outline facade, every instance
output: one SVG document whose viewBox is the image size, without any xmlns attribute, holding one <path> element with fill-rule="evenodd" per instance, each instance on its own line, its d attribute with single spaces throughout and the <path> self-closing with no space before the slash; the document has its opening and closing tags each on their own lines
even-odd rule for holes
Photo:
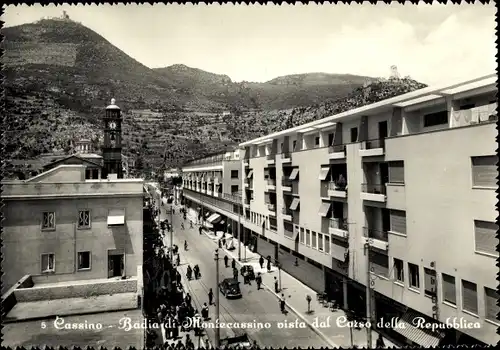
<svg viewBox="0 0 500 350">
<path fill-rule="evenodd" d="M 285 270 L 319 292 L 324 291 L 344 307 L 362 316 L 366 313 L 366 286 L 371 285 L 370 309 L 374 319 L 397 317 L 410 324 L 418 317 L 423 317 L 427 323 L 443 324 L 468 322 L 440 332 L 425 332 L 415 327 L 393 328 L 390 335 L 396 342 L 426 346 L 445 344 L 498 343 L 497 322 L 496 266 L 497 253 L 495 196 L 497 171 L 496 142 L 496 74 L 457 84 L 422 89 L 240 144 L 244 235 L 251 247 L 264 256 L 271 256 Z"/>
</svg>

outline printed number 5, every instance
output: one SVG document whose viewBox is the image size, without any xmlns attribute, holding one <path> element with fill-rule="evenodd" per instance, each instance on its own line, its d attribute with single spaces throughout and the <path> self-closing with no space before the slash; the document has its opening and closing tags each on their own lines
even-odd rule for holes
<svg viewBox="0 0 500 350">
<path fill-rule="evenodd" d="M 47 327 L 45 322 L 41 322 L 41 327 L 42 329 L 46 329 Z"/>
</svg>

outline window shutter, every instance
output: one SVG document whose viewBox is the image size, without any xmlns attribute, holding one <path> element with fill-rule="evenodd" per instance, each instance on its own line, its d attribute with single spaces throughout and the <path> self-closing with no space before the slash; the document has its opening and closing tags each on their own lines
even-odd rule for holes
<svg viewBox="0 0 500 350">
<path fill-rule="evenodd" d="M 330 254 L 330 237 L 328 235 L 324 235 L 325 243 L 325 253 Z"/>
<path fill-rule="evenodd" d="M 448 302 L 453 304 L 456 305 L 456 294 L 455 277 L 449 275 L 443 274 L 442 275 L 442 281 L 443 295 L 443 299 Z"/>
<path fill-rule="evenodd" d="M 320 233 L 318 233 L 318 250 L 323 250 L 323 235 Z"/>
<path fill-rule="evenodd" d="M 377 275 L 388 277 L 389 268 L 388 257 L 387 255 L 379 253 L 374 251 L 370 251 L 370 271 Z"/>
<path fill-rule="evenodd" d="M 404 183 L 404 162 L 402 161 L 399 161 L 395 162 L 390 162 L 389 165 L 389 182 L 392 183 Z"/>
<path fill-rule="evenodd" d="M 480 157 L 472 157 L 472 175 L 473 185 L 477 186 L 490 187 L 496 187 L 496 178 L 498 174 L 496 165 L 498 161 L 497 156 L 484 156 Z"/>
<path fill-rule="evenodd" d="M 474 283 L 463 280 L 462 281 L 462 287 L 463 309 L 465 310 L 476 314 L 478 313 L 477 296 L 477 287 Z"/>
<path fill-rule="evenodd" d="M 498 293 L 493 289 L 487 288 L 485 286 L 485 318 L 492 321 L 498 322 L 497 318 L 497 314 L 498 314 L 500 310 L 500 306 L 497 306 L 497 301 L 499 297 Z"/>
<path fill-rule="evenodd" d="M 426 268 L 424 268 L 424 290 L 426 294 L 431 295 L 435 295 L 436 293 L 436 272 L 433 270 Z"/>
<path fill-rule="evenodd" d="M 266 204 L 270 204 L 270 194 L 266 192 L 265 195 L 265 202 Z"/>
<path fill-rule="evenodd" d="M 405 211 L 395 210 L 390 210 L 390 215 L 391 231 L 400 233 L 406 235 L 406 213 Z"/>
<path fill-rule="evenodd" d="M 499 255 L 496 249 L 497 244 L 498 246 L 498 241 L 496 237 L 496 233 L 498 229 L 498 227 L 495 223 L 483 221 L 476 220 L 474 221 L 475 227 L 475 247 L 476 251 L 483 252 L 495 255 Z"/>
<path fill-rule="evenodd" d="M 316 232 L 312 231 L 312 241 L 311 245 L 313 248 L 317 248 L 317 236 Z"/>
</svg>

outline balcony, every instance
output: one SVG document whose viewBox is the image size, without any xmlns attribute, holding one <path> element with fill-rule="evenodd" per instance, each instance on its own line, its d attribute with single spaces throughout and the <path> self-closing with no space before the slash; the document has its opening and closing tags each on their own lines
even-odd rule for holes
<svg viewBox="0 0 500 350">
<path fill-rule="evenodd" d="M 247 189 L 248 188 L 251 181 L 247 178 L 244 178 L 243 183 L 244 181 L 244 185 Z"/>
<path fill-rule="evenodd" d="M 233 194 L 226 193 L 222 193 L 222 198 L 235 203 L 241 203 L 241 199 L 242 199 L 241 195 L 238 193 L 231 193 Z"/>
<path fill-rule="evenodd" d="M 266 188 L 266 190 L 271 190 L 275 191 L 276 189 L 276 180 L 274 179 L 267 179 Z"/>
<path fill-rule="evenodd" d="M 327 193 L 329 197 L 346 198 L 347 196 L 347 185 L 345 184 L 338 184 L 334 182 L 329 182 L 328 185 L 328 191 Z"/>
<path fill-rule="evenodd" d="M 292 159 L 291 161 L 291 153 L 289 152 L 284 152 L 282 153 L 281 154 L 281 162 L 284 163 L 291 163 Z"/>
<path fill-rule="evenodd" d="M 274 204 L 267 204 L 267 207 L 270 215 L 276 216 L 276 205 Z"/>
<path fill-rule="evenodd" d="M 292 190 L 292 184 L 293 182 L 287 178 L 283 179 L 282 178 L 281 187 L 282 185 L 282 190 L 287 192 L 291 192 Z"/>
<path fill-rule="evenodd" d="M 222 179 L 218 176 L 215 176 L 214 179 L 214 184 L 216 185 L 220 184 L 221 180 Z"/>
<path fill-rule="evenodd" d="M 361 197 L 362 200 L 377 202 L 384 203 L 386 202 L 386 185 L 384 184 L 362 184 L 362 188 Z"/>
<path fill-rule="evenodd" d="M 377 230 L 372 228 L 364 227 L 364 232 L 363 236 L 364 236 L 365 243 L 369 243 L 370 247 L 374 247 L 378 249 L 387 251 L 389 247 L 388 238 L 388 233 L 387 231 Z"/>
<path fill-rule="evenodd" d="M 275 155 L 267 155 L 266 158 L 266 164 L 271 165 L 271 164 L 275 164 Z"/>
<path fill-rule="evenodd" d="M 341 238 L 346 239 L 348 238 L 348 227 L 347 223 L 344 219 L 338 218 L 330 218 L 329 221 L 329 233 Z"/>
<path fill-rule="evenodd" d="M 363 149 L 359 149 L 359 155 L 362 157 L 376 156 L 380 156 L 384 155 L 385 149 L 385 139 L 378 139 L 374 140 L 370 140 L 364 141 Z"/>
<path fill-rule="evenodd" d="M 331 146 L 328 148 L 329 152 L 329 159 L 344 159 L 346 156 L 346 150 L 345 145 L 334 145 L 336 146 Z"/>
<path fill-rule="evenodd" d="M 290 205 L 286 205 L 286 207 L 282 208 L 282 216 L 284 220 L 291 222 L 293 218 L 292 211 L 288 209 L 288 206 Z"/>
</svg>

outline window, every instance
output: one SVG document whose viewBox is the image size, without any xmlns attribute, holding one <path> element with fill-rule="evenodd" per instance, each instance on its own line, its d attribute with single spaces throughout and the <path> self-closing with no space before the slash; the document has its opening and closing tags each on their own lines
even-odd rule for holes
<svg viewBox="0 0 500 350">
<path fill-rule="evenodd" d="M 237 185 L 231 185 L 231 193 L 233 194 L 238 193 L 239 189 L 239 186 Z"/>
<path fill-rule="evenodd" d="M 328 145 L 331 146 L 334 144 L 334 133 L 330 133 L 329 135 L 328 133 Z"/>
<path fill-rule="evenodd" d="M 231 178 L 233 179 L 238 178 L 238 170 L 231 170 Z"/>
<path fill-rule="evenodd" d="M 455 277 L 442 273 L 442 284 L 443 296 L 443 300 L 453 305 L 456 305 L 456 294 Z"/>
<path fill-rule="evenodd" d="M 79 210 L 78 221 L 78 229 L 87 229 L 91 227 L 90 216 L 90 211 L 88 210 L 81 210 L 80 212 Z"/>
<path fill-rule="evenodd" d="M 320 143 L 320 137 L 318 136 L 319 137 L 315 137 L 315 146 L 318 147 L 319 147 Z"/>
<path fill-rule="evenodd" d="M 500 298 L 496 290 L 485 287 L 485 317 L 486 319 L 494 322 L 496 323 L 500 322 L 497 319 L 497 314 L 499 313 L 500 309 L 497 305 L 497 300 Z"/>
<path fill-rule="evenodd" d="M 390 277 L 388 276 L 389 270 L 389 260 L 387 255 L 374 251 L 371 250 L 369 254 L 370 264 L 370 272 L 383 277 Z"/>
<path fill-rule="evenodd" d="M 482 187 L 489 187 L 496 188 L 496 178 L 498 174 L 496 165 L 498 161 L 498 156 L 482 156 L 478 157 L 471 157 L 472 165 L 472 185 Z"/>
<path fill-rule="evenodd" d="M 392 162 L 389 162 L 389 183 L 405 184 L 404 183 L 404 161 L 396 161 Z"/>
<path fill-rule="evenodd" d="M 351 142 L 357 142 L 358 138 L 358 128 L 356 127 L 350 129 Z"/>
<path fill-rule="evenodd" d="M 419 266 L 411 263 L 408 263 L 409 275 L 409 286 L 412 288 L 419 289 L 420 287 L 419 268 Z"/>
<path fill-rule="evenodd" d="M 474 220 L 475 232 L 475 251 L 490 254 L 498 257 L 498 251 L 497 253 L 496 248 L 498 241 L 496 238 L 496 234 L 498 227 L 495 223 L 477 220 Z"/>
<path fill-rule="evenodd" d="M 88 179 L 92 179 L 92 173 L 91 169 L 87 169 L 89 168 L 85 169 L 85 177 L 86 181 Z"/>
<path fill-rule="evenodd" d="M 318 250 L 323 251 L 323 235 L 320 233 L 318 233 Z"/>
<path fill-rule="evenodd" d="M 50 253 L 48 254 L 42 254 L 41 259 L 41 271 L 42 273 L 55 272 L 55 254 Z"/>
<path fill-rule="evenodd" d="M 55 212 L 43 212 L 42 225 L 42 230 L 54 230 L 55 228 Z"/>
<path fill-rule="evenodd" d="M 443 111 L 437 112 L 424 115 L 423 118 L 423 126 L 426 127 L 448 124 L 448 112 L 449 111 L 445 110 Z"/>
<path fill-rule="evenodd" d="M 390 230 L 393 232 L 400 233 L 406 235 L 406 212 L 404 211 L 391 209 L 390 212 Z"/>
<path fill-rule="evenodd" d="M 403 261 L 399 259 L 395 258 L 394 259 L 394 279 L 397 281 L 404 282 L 404 268 Z"/>
<path fill-rule="evenodd" d="M 282 141 L 280 144 L 280 153 L 284 153 L 283 152 L 284 143 Z"/>
<path fill-rule="evenodd" d="M 436 271 L 428 268 L 424 268 L 424 294 L 431 297 L 436 295 Z"/>
<path fill-rule="evenodd" d="M 84 252 L 78 252 L 78 270 L 89 270 L 91 267 L 91 253 L 88 251 Z"/>
<path fill-rule="evenodd" d="M 317 236 L 316 232 L 312 231 L 312 239 L 311 246 L 316 249 L 317 249 Z"/>
<path fill-rule="evenodd" d="M 311 235 L 309 230 L 307 228 L 306 233 L 306 245 L 309 246 L 311 245 Z"/>
<path fill-rule="evenodd" d="M 300 228 L 300 242 L 303 244 L 305 244 L 305 240 L 304 229 L 302 228 Z"/>
<path fill-rule="evenodd" d="M 296 151 L 297 141 L 298 140 L 293 140 L 292 146 L 292 150 L 295 151 Z"/>
<path fill-rule="evenodd" d="M 325 249 L 324 248 L 325 252 L 325 253 L 330 254 L 330 239 L 329 235 L 324 235 L 325 243 L 324 241 Z"/>
<path fill-rule="evenodd" d="M 478 314 L 477 292 L 477 288 L 476 284 L 462 279 L 462 306 L 463 310 L 470 312 L 476 315 Z"/>
</svg>

